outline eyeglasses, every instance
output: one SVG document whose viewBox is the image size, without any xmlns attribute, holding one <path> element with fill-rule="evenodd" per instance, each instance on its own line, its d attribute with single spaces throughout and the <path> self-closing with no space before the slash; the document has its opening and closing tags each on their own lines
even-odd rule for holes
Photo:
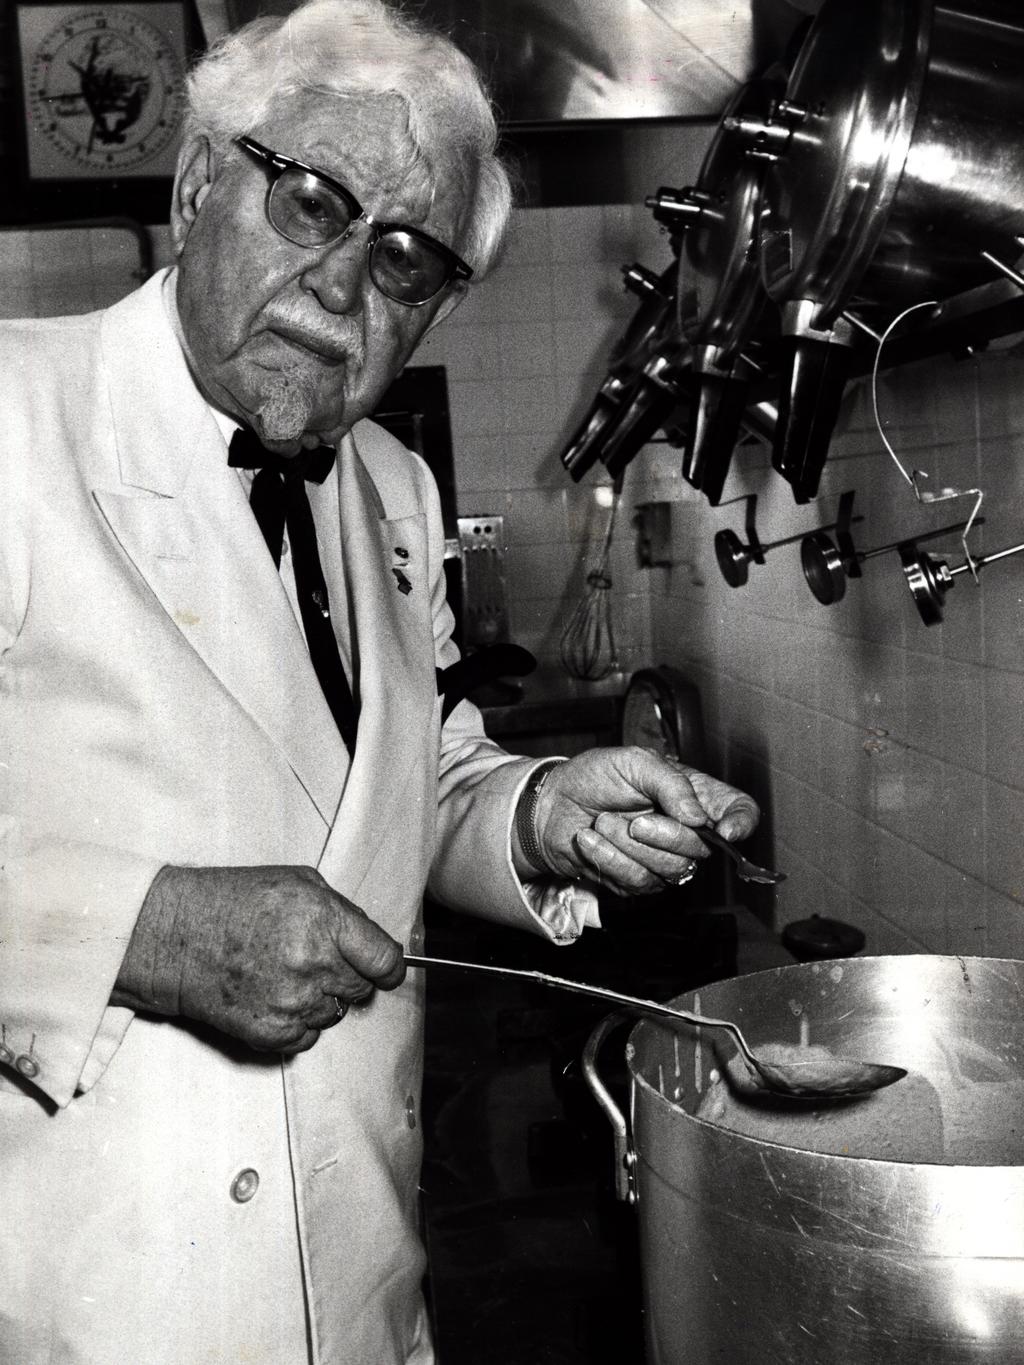
<svg viewBox="0 0 1024 1365">
<path fill-rule="evenodd" d="M 302 247 L 320 248 L 345 239 L 356 222 L 366 222 L 371 229 L 368 243 L 369 273 L 376 288 L 389 299 L 413 307 L 428 303 L 455 279 L 469 280 L 474 272 L 450 248 L 413 226 L 378 221 L 365 211 L 347 187 L 318 170 L 269 149 L 247 136 L 238 136 L 233 141 L 263 165 L 269 179 L 265 213 L 272 227 L 287 240 Z"/>
</svg>

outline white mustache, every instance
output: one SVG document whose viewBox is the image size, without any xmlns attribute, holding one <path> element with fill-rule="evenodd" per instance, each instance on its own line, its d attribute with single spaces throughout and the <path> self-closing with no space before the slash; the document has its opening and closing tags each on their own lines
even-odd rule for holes
<svg viewBox="0 0 1024 1365">
<path fill-rule="evenodd" d="M 266 315 L 266 326 L 318 354 L 332 360 L 360 367 L 364 359 L 364 346 L 362 328 L 355 320 L 340 316 L 332 320 L 329 326 L 324 325 L 322 318 L 312 319 L 306 314 L 305 306 L 301 303 L 296 305 L 289 304 L 276 307 L 273 312 Z"/>
</svg>

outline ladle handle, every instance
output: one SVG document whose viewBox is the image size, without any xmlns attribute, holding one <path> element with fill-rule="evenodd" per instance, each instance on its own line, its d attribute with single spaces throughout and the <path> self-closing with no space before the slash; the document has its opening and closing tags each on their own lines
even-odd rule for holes
<svg viewBox="0 0 1024 1365">
<path fill-rule="evenodd" d="M 648 1010 L 653 1013 L 670 1016 L 684 1013 L 671 1007 L 629 996 L 610 989 L 542 973 L 538 971 L 407 953 L 403 954 L 408 965 L 419 967 L 437 967 L 481 973 L 522 980 L 557 989 L 561 989 L 603 1000 L 615 1005 Z"/>
<path fill-rule="evenodd" d="M 414 954 L 406 952 L 404 956 L 406 964 L 417 967 L 437 967 L 482 973 L 526 981 L 547 987 L 579 994 L 604 1001 L 613 1005 L 698 1026 L 721 1027 L 726 1029 L 736 1038 L 740 1031 L 732 1021 L 708 1018 L 677 1007 L 629 995 L 607 988 L 563 978 L 536 971 Z M 739 1046 L 744 1047 L 744 1040 L 739 1036 Z"/>
</svg>

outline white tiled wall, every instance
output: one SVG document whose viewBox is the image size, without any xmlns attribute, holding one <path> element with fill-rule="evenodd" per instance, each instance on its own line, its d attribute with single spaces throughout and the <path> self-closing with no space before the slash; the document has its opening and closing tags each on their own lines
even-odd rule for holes
<svg viewBox="0 0 1024 1365">
<path fill-rule="evenodd" d="M 82 313 L 110 305 L 139 284 L 143 278 L 140 248 L 134 233 L 123 226 L 103 226 L 0 230 L 0 318 Z"/>
<path fill-rule="evenodd" d="M 668 248 L 647 210 L 625 206 L 516 211 L 507 255 L 497 273 L 473 288 L 465 304 L 419 347 L 415 360 L 447 366 L 452 416 L 459 512 L 505 514 L 508 545 L 508 577 L 514 638 L 538 655 L 543 665 L 557 666 L 560 637 L 585 588 L 585 574 L 597 561 L 607 522 L 607 480 L 594 475 L 581 486 L 571 483 L 558 458 L 604 376 L 607 353 L 634 312 L 635 300 L 623 290 L 619 267 L 638 258 L 650 263 L 659 261 Z M 629 671 L 650 657 L 645 584 L 631 582 L 634 553 L 629 508 L 621 507 L 612 554 L 612 610 L 620 664 Z"/>
<path fill-rule="evenodd" d="M 767 810 L 764 850 L 791 874 L 775 898 L 778 925 L 814 912 L 844 917 L 867 931 L 869 950 L 1024 956 L 1024 555 L 982 571 L 978 584 L 961 575 L 946 599 L 944 623 L 927 628 L 919 617 L 894 554 L 867 560 L 839 603 L 825 608 L 808 592 L 795 545 L 772 551 L 739 591 L 726 586 L 713 559 L 713 533 L 728 525 L 743 537 L 743 503 L 712 508 L 640 466 L 632 494 L 636 501 L 655 487 L 672 505 L 675 567 L 638 574 L 650 586 L 653 655 L 687 670 L 700 683 L 719 771 L 750 786 Z M 879 384 L 879 408 L 886 432 L 905 468 L 928 471 L 933 485 L 983 489 L 986 525 L 971 542 L 975 553 L 1024 542 L 1024 358 L 1005 346 L 970 361 L 940 359 L 890 372 Z M 856 543 L 865 550 L 968 517 L 973 497 L 921 507 L 877 435 L 866 380 L 851 388 L 816 503 L 798 507 L 761 446 L 739 452 L 722 500 L 758 493 L 758 532 L 764 544 L 832 521 L 840 492 L 856 489 Z M 957 535 L 926 548 L 957 565 L 963 560 Z"/>
</svg>

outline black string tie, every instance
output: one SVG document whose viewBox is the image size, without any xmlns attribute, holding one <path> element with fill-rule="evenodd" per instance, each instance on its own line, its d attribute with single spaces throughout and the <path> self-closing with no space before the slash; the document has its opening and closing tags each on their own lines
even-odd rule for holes
<svg viewBox="0 0 1024 1365">
<path fill-rule="evenodd" d="M 306 489 L 306 480 L 322 485 L 334 465 L 335 451 L 324 445 L 286 458 L 266 449 L 250 431 L 238 430 L 231 439 L 228 460 L 230 466 L 255 471 L 249 502 L 276 566 L 280 567 L 285 530 L 290 544 L 297 596 L 311 661 L 339 731 L 351 755 L 355 751 L 357 712 L 350 685 L 342 664 L 330 616 L 329 598 L 317 546 L 315 526 Z"/>
</svg>

